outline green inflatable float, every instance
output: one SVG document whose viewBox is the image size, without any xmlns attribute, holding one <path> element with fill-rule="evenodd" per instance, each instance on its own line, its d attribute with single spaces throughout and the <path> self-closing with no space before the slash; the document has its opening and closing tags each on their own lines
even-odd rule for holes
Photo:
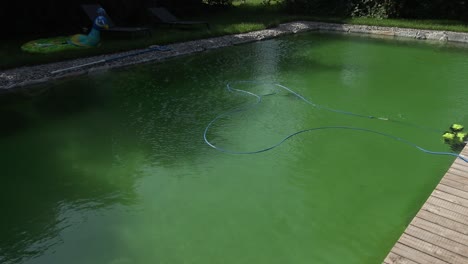
<svg viewBox="0 0 468 264">
<path fill-rule="evenodd" d="M 77 49 L 85 47 L 94 47 L 98 45 L 100 41 L 100 30 L 108 28 L 108 23 L 105 17 L 105 11 L 103 8 L 99 8 L 97 11 L 98 16 L 95 18 L 92 29 L 88 35 L 78 34 L 68 37 L 60 36 L 62 37 L 47 38 L 35 40 L 26 43 L 21 46 L 21 50 L 32 53 L 49 53 L 67 50 Z"/>
</svg>

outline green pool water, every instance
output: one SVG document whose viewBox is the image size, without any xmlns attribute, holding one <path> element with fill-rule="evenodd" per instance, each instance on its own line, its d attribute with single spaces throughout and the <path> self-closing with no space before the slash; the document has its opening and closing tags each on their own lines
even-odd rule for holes
<svg viewBox="0 0 468 264">
<path fill-rule="evenodd" d="M 218 146 L 237 151 L 252 151 L 270 146 L 290 134 L 303 129 L 326 126 L 350 126 L 373 130 L 399 137 L 432 151 L 450 151 L 442 141 L 441 134 L 453 122 L 468 125 L 468 50 L 464 47 L 443 44 L 327 34 L 312 33 L 291 36 L 173 59 L 159 64 L 141 66 L 51 83 L 30 91 L 1 97 L 0 164 L 0 263 L 52 263 L 123 264 L 134 263 L 201 264 L 346 263 L 367 264 L 380 263 L 456 157 L 430 155 L 402 142 L 381 135 L 351 130 L 321 130 L 297 135 L 271 151 L 252 155 L 225 154 L 210 147 L 203 141 L 203 132 L 210 121 L 225 111 L 254 102 L 255 98 L 226 91 L 225 86 L 229 81 L 250 80 L 261 82 L 256 84 L 237 84 L 236 88 L 264 94 L 274 91 L 271 82 L 282 83 L 318 105 L 362 114 L 386 117 L 393 121 L 372 120 L 317 109 L 284 91 L 266 98 L 254 109 L 219 119 L 208 132 L 208 138 Z"/>
</svg>

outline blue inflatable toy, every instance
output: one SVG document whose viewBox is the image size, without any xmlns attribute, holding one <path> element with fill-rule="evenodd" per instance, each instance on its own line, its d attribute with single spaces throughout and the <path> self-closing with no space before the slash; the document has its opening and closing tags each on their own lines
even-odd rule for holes
<svg viewBox="0 0 468 264">
<path fill-rule="evenodd" d="M 88 35 L 78 34 L 72 36 L 68 42 L 70 44 L 83 47 L 93 47 L 98 45 L 100 41 L 100 31 L 103 29 L 107 29 L 109 28 L 107 20 L 105 17 L 106 11 L 102 8 L 98 8 L 97 12 L 98 16 L 98 17 L 95 18 L 92 28 L 89 34 Z"/>
<path fill-rule="evenodd" d="M 34 53 L 48 53 L 79 48 L 80 47 L 93 47 L 97 46 L 100 42 L 100 31 L 103 29 L 109 29 L 108 22 L 105 16 L 106 12 L 103 8 L 99 8 L 97 11 L 98 16 L 94 20 L 92 28 L 88 35 L 78 34 L 68 37 L 63 36 L 50 38 L 40 39 L 28 42 L 21 46 L 21 49 L 24 51 Z"/>
</svg>

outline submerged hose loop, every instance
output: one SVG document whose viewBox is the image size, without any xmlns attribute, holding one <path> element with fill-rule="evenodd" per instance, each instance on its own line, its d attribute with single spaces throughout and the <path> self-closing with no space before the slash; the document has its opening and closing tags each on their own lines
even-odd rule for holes
<svg viewBox="0 0 468 264">
<path fill-rule="evenodd" d="M 329 129 L 343 129 L 359 131 L 371 133 L 387 137 L 411 146 L 425 153 L 435 155 L 445 155 L 457 157 L 468 163 L 468 159 L 456 153 L 450 152 L 443 152 L 431 151 L 423 148 L 414 143 L 402 138 L 385 133 L 364 128 L 347 126 L 325 126 L 306 129 L 298 131 L 288 135 L 275 144 L 268 147 L 252 151 L 233 151 L 219 147 L 209 141 L 207 135 L 210 128 L 215 122 L 222 118 L 239 112 L 243 112 L 254 108 L 262 102 L 262 97 L 277 94 L 277 91 L 268 94 L 260 95 L 240 89 L 234 88 L 231 83 L 227 83 L 226 87 L 229 92 L 237 92 L 249 95 L 256 98 L 256 102 L 249 105 L 232 109 L 229 111 L 222 113 L 209 122 L 204 131 L 203 137 L 206 144 L 215 149 L 222 152 L 232 154 L 255 154 L 265 152 L 277 147 L 293 136 L 303 133 L 313 131 Z M 277 83 L 268 83 L 264 82 L 243 80 L 234 82 L 237 83 L 269 84 L 280 88 L 294 95 L 315 108 L 342 114 L 377 120 L 390 121 L 420 128 L 419 126 L 401 121 L 391 120 L 385 117 L 377 117 L 369 115 L 364 115 L 346 111 L 334 109 L 319 105 L 309 100 L 300 94 L 285 86 Z"/>
</svg>

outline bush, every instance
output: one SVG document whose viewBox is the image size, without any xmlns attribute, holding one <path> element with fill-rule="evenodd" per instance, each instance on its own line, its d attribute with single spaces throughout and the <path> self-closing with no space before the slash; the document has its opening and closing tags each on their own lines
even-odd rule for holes
<svg viewBox="0 0 468 264">
<path fill-rule="evenodd" d="M 460 19 L 464 20 L 468 19 L 468 1 L 466 0 L 372 0 L 315 0 L 283 0 L 288 11 L 296 13 L 327 16 L 328 15 L 351 17 L 397 18 L 424 19 Z"/>
<path fill-rule="evenodd" d="M 396 16 L 396 5 L 395 1 L 391 0 L 385 0 L 381 1 L 377 0 L 361 0 L 359 1 L 353 1 L 352 6 L 352 10 L 350 14 L 353 17 L 365 17 L 380 18 L 380 19 L 392 17 Z"/>
<path fill-rule="evenodd" d="M 203 2 L 209 5 L 222 6 L 228 6 L 232 5 L 233 0 L 204 0 Z"/>
<path fill-rule="evenodd" d="M 464 0 L 433 0 L 429 1 L 421 0 L 401 0 L 399 7 L 399 16 L 409 18 L 434 19 L 467 19 L 468 11 L 468 2 Z"/>
<path fill-rule="evenodd" d="M 349 1 L 343 0 L 284 0 L 285 8 L 290 12 L 302 14 L 325 15 L 333 15 L 344 16 L 348 15 L 351 8 Z"/>
</svg>

